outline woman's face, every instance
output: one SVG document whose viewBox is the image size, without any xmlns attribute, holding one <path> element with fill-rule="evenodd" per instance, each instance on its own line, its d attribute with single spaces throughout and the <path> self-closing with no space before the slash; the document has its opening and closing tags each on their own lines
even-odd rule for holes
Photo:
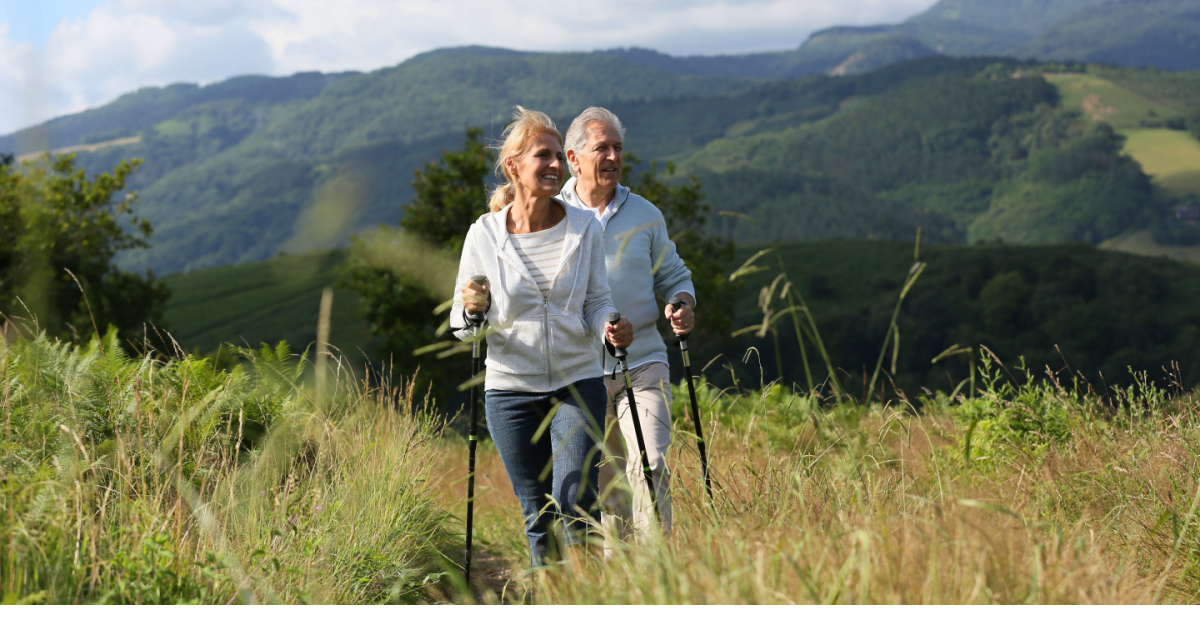
<svg viewBox="0 0 1200 628">
<path fill-rule="evenodd" d="M 554 196 L 560 190 L 565 157 L 559 140 L 549 133 L 541 133 L 531 139 L 529 150 L 523 156 L 509 161 L 509 171 L 515 185 L 528 191 L 534 196 L 548 198 Z"/>
</svg>

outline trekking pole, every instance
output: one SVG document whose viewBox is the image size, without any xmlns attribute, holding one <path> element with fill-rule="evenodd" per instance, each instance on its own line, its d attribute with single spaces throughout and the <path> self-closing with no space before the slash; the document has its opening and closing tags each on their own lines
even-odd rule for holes
<svg viewBox="0 0 1200 628">
<path fill-rule="evenodd" d="M 628 404 L 640 453 L 645 479 L 649 493 L 651 504 L 657 519 L 661 524 L 661 513 L 659 512 L 651 467 L 649 461 L 635 400 L 634 393 L 627 365 L 627 350 L 623 348 L 613 347 L 613 354 L 620 366 L 623 373 Z M 614 324 L 621 321 L 620 313 L 614 312 L 608 316 L 608 322 Z"/>
<path fill-rule="evenodd" d="M 690 357 L 687 342 L 689 333 L 675 334 L 682 353 L 682 359 L 690 400 L 693 420 L 697 438 L 697 445 L 702 468 L 703 477 L 708 495 L 711 503 L 712 497 L 712 489 L 706 452 L 706 447 L 691 370 L 690 363 Z M 674 309 L 678 309 L 684 302 L 681 298 L 675 297 L 669 303 Z"/>
<path fill-rule="evenodd" d="M 465 547 L 465 582 L 470 588 L 473 533 L 473 517 L 478 417 L 478 383 L 472 383 L 470 399 L 468 447 L 469 447 L 469 460 Z M 467 318 L 473 334 L 472 359 L 472 381 L 477 377 L 481 368 L 480 345 L 480 331 L 486 320 L 486 313 L 468 311 Z M 485 287 L 489 284 L 486 276 L 478 275 L 470 280 Z"/>
</svg>

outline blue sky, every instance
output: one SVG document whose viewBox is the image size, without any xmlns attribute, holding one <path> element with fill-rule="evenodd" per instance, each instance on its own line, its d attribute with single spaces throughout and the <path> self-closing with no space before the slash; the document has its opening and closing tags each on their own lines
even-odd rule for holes
<svg viewBox="0 0 1200 628">
<path fill-rule="evenodd" d="M 46 1 L 14 0 L 0 0 L 0 24 L 9 24 L 8 37 L 14 41 L 31 43 L 40 48 L 44 47 L 56 25 L 64 19 L 85 17 L 90 10 L 102 4 L 102 0 L 56 0 Z"/>
<path fill-rule="evenodd" d="M 534 51 L 584 51 L 629 46 L 647 47 L 673 54 L 720 54 L 797 48 L 815 30 L 840 25 L 862 25 L 899 22 L 928 8 L 937 0 L 607 0 L 603 3 L 545 2 L 541 0 L 0 0 L 0 135 L 62 115 L 101 105 L 137 88 L 181 82 L 208 83 L 244 74 L 286 75 L 302 71 L 372 70 L 397 64 L 421 52 L 451 46 L 482 45 Z"/>
</svg>

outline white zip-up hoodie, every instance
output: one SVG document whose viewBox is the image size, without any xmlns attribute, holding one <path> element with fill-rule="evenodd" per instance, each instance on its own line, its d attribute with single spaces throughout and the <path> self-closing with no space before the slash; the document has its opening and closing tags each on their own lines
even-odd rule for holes
<svg viewBox="0 0 1200 628">
<path fill-rule="evenodd" d="M 590 213 L 554 200 L 566 209 L 567 228 L 562 256 L 553 282 L 545 298 L 517 251 L 505 226 L 511 206 L 482 216 L 471 226 L 465 241 L 455 288 L 451 320 L 460 323 L 464 320 L 461 291 L 466 282 L 476 275 L 484 275 L 489 279 L 492 303 L 488 315 L 487 351 L 485 389 L 541 393 L 554 391 L 578 381 L 603 375 L 593 347 L 603 335 L 608 315 L 615 311 L 606 275 L 605 252 L 600 226 Z M 455 333 L 461 339 L 468 338 L 466 330 Z"/>
</svg>

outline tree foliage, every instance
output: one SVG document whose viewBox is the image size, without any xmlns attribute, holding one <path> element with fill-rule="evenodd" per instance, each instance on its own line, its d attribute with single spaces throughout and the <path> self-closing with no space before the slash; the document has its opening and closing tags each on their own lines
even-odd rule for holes
<svg viewBox="0 0 1200 628">
<path fill-rule="evenodd" d="M 448 371 L 463 366 L 462 360 L 434 360 L 414 355 L 414 351 L 436 341 L 436 331 L 442 319 L 433 312 L 452 290 L 454 276 L 448 269 L 456 266 L 466 232 L 479 214 L 486 210 L 486 180 L 494 155 L 482 140 L 482 129 L 471 127 L 466 130 L 463 148 L 457 151 L 443 151 L 437 160 L 428 163 L 414 174 L 414 195 L 411 202 L 403 206 L 402 231 L 384 227 L 371 235 L 354 238 L 349 259 L 341 272 L 340 284 L 358 294 L 360 300 L 359 313 L 369 324 L 381 357 L 404 373 L 414 373 L 419 367 L 422 382 L 433 382 L 446 391 L 454 389 L 449 385 L 462 380 L 448 375 Z M 430 271 L 441 266 L 443 272 Z"/>
<path fill-rule="evenodd" d="M 484 143 L 482 129 L 473 127 L 467 129 L 463 149 L 459 151 L 443 151 L 439 160 L 428 164 L 414 172 L 412 201 L 403 206 L 404 216 L 400 221 L 401 227 L 437 245 L 455 250 L 461 250 L 464 235 L 468 227 L 487 205 L 487 192 L 483 183 L 489 172 L 494 156 Z"/>
<path fill-rule="evenodd" d="M 170 293 L 165 284 L 150 272 L 143 276 L 121 270 L 113 264 L 113 256 L 122 251 L 146 247 L 153 230 L 149 222 L 134 215 L 135 193 L 117 196 L 141 161 L 121 162 L 113 170 L 89 177 L 75 165 L 74 155 L 68 154 L 17 167 L 10 156 L 0 160 L 0 228 L 6 236 L 0 242 L 0 308 L 10 320 L 20 317 L 36 319 L 38 327 L 54 335 L 103 333 L 111 325 L 124 340 L 142 340 L 145 322 L 162 328 L 164 308 Z"/>
<path fill-rule="evenodd" d="M 382 226 L 377 232 L 353 239 L 348 260 L 340 271 L 339 284 L 359 295 L 358 315 L 368 322 L 378 357 L 407 376 L 420 369 L 422 387 L 431 382 L 447 388 L 464 378 L 440 377 L 452 366 L 445 360 L 434 360 L 414 355 L 414 351 L 437 340 L 437 328 L 444 318 L 435 315 L 434 311 L 454 287 L 452 283 L 436 291 L 422 272 L 421 263 L 411 257 L 433 257 L 450 254 L 436 249 L 426 250 L 404 232 Z M 416 255 L 398 260 L 388 252 L 399 253 L 403 248 Z"/>
<path fill-rule="evenodd" d="M 1109 252 L 1081 244 L 1025 245 L 985 245 L 967 246 L 921 245 L 920 260 L 929 264 L 906 297 L 896 324 L 900 335 L 895 374 L 890 369 L 891 349 L 887 357 L 889 385 L 914 396 L 923 389 L 950 391 L 971 372 L 966 356 L 934 361 L 948 347 L 987 347 L 1015 373 L 1023 357 L 1033 375 L 1043 374 L 1047 366 L 1063 374 L 1080 374 L 1102 394 L 1111 394 L 1110 387 L 1134 384 L 1131 368 L 1164 382 L 1175 374 L 1187 389 L 1200 383 L 1200 269 L 1184 262 Z M 891 327 L 891 318 L 907 270 L 914 263 L 911 243 L 829 241 L 778 245 L 780 268 L 803 294 L 833 364 L 848 391 L 865 395 L 857 380 L 864 371 L 869 376 Z M 743 334 L 722 347 L 692 357 L 701 364 L 719 353 L 741 356 L 751 345 L 760 350 L 768 381 L 778 375 L 796 383 L 806 380 L 790 320 L 777 323 L 783 359 L 776 362 L 776 346 L 768 339 Z M 738 325 L 752 325 L 763 318 L 753 299 L 777 276 L 774 270 L 748 276 L 738 296 Z M 759 378 L 758 362 L 739 367 L 741 377 Z M 827 370 L 810 354 L 816 380 L 825 379 Z"/>
</svg>

